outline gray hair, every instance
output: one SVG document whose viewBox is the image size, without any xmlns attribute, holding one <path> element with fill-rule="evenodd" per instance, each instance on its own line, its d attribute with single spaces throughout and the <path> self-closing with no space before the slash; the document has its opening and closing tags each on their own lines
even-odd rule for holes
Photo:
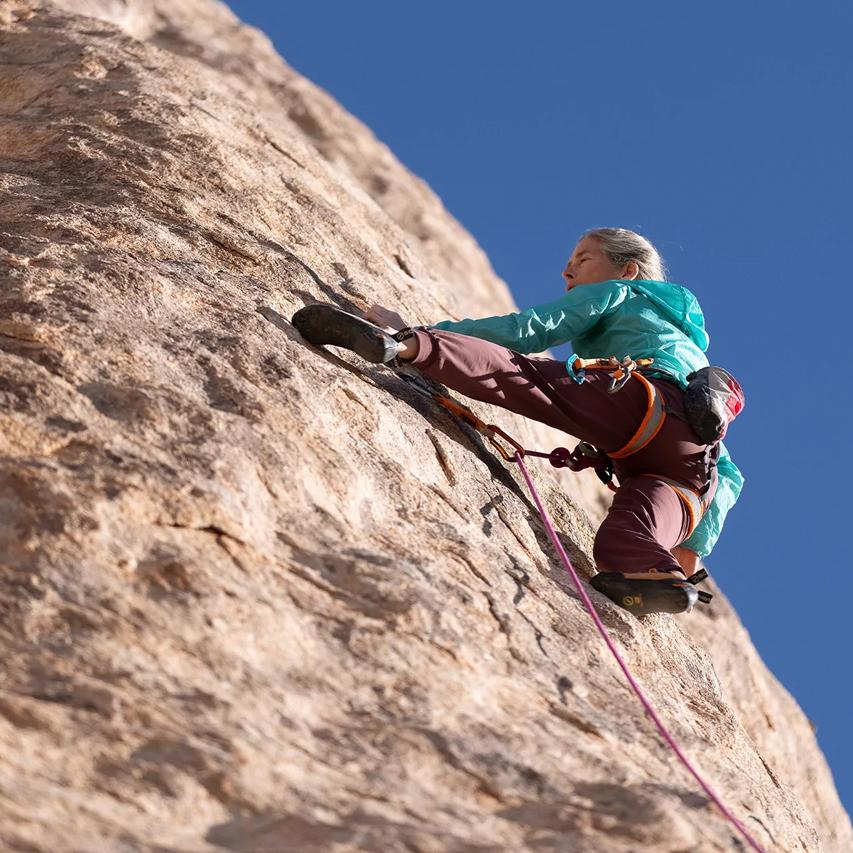
<svg viewBox="0 0 853 853">
<path fill-rule="evenodd" d="M 666 281 L 667 271 L 662 258 L 657 250 L 649 240 L 636 232 L 621 228 L 597 228 L 585 232 L 584 236 L 590 236 L 599 240 L 606 255 L 615 265 L 621 266 L 632 261 L 637 263 L 639 269 L 638 280 Z"/>
</svg>

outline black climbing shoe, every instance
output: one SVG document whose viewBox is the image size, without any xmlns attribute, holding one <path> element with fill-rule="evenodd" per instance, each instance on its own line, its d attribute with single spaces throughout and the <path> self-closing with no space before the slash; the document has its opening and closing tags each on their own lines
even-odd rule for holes
<svg viewBox="0 0 853 853">
<path fill-rule="evenodd" d="M 667 576 L 659 580 L 651 579 L 632 579 L 631 576 L 616 572 L 600 572 L 591 578 L 590 583 L 597 590 L 622 607 L 637 615 L 645 615 L 653 613 L 679 613 L 691 611 L 697 602 L 707 603 L 712 599 L 712 594 L 695 589 L 695 585 L 708 577 L 704 569 L 696 573 L 689 579 L 683 579 Z"/>
<path fill-rule="evenodd" d="M 356 316 L 331 305 L 321 304 L 313 304 L 304 307 L 295 313 L 291 322 L 306 340 L 315 345 L 332 345 L 352 350 L 369 362 L 378 363 L 386 363 L 392 361 L 397 355 L 400 349 L 400 344 L 382 329 Z"/>
</svg>

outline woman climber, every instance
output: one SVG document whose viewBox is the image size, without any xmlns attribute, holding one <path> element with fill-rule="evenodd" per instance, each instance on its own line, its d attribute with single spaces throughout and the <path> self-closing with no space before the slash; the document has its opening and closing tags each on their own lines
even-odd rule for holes
<svg viewBox="0 0 853 853">
<path fill-rule="evenodd" d="M 411 329 L 398 313 L 374 304 L 361 319 L 329 305 L 307 305 L 292 318 L 295 326 L 310 343 L 348 347 L 374 363 L 401 360 L 465 396 L 500 406 L 568 433 L 608 454 L 620 484 L 608 513 L 596 535 L 593 554 L 598 572 L 590 582 L 596 589 L 635 613 L 691 610 L 698 594 L 686 580 L 698 575 L 699 559 L 711 553 L 728 511 L 737 499 L 744 480 L 720 441 L 703 434 L 690 407 L 684 405 L 690 378 L 709 365 L 704 353 L 709 341 L 699 303 L 687 288 L 667 282 L 660 254 L 646 238 L 626 229 L 604 228 L 588 231 L 577 244 L 563 272 L 567 291 L 555 301 L 516 313 L 476 320 L 447 321 Z M 635 366 L 615 391 L 612 370 L 578 369 L 583 360 L 614 356 Z M 528 356 L 570 341 L 576 353 L 567 360 Z M 730 380 L 738 399 L 728 411 L 732 418 L 743 404 L 742 392 L 732 378 L 720 370 Z"/>
</svg>

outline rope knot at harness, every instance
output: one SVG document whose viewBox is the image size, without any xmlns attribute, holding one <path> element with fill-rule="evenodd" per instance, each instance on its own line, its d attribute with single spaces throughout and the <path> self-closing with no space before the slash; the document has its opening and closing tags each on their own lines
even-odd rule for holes
<svg viewBox="0 0 853 853">
<path fill-rule="evenodd" d="M 558 447 L 548 453 L 526 450 L 522 450 L 522 456 L 533 456 L 547 458 L 552 466 L 556 468 L 567 468 L 576 473 L 592 467 L 601 481 L 612 491 L 616 492 L 618 487 L 613 484 L 613 466 L 612 459 L 604 452 L 599 450 L 588 442 L 582 441 L 576 447 L 573 452 L 564 447 Z"/>
</svg>

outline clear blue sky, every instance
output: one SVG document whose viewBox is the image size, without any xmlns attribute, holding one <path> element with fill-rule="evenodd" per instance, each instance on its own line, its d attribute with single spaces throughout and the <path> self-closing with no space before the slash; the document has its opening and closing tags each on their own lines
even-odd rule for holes
<svg viewBox="0 0 853 853">
<path fill-rule="evenodd" d="M 615 225 L 636 229 L 654 240 L 670 266 L 670 279 L 688 286 L 700 298 L 711 337 L 710 359 L 731 369 L 744 384 L 748 404 L 726 443 L 748 481 L 708 565 L 736 606 L 760 653 L 814 722 L 848 812 L 853 806 L 853 750 L 849 648 L 853 583 L 846 543 L 851 527 L 849 489 L 851 287 L 853 90 L 853 4 L 773 2 L 669 3 L 453 2 L 329 2 L 291 3 L 236 1 L 229 4 L 238 16 L 267 32 L 285 59 L 367 124 L 413 172 L 424 178 L 480 243 L 522 307 L 553 299 L 563 291 L 560 271 L 579 233 L 592 226 Z"/>
</svg>

